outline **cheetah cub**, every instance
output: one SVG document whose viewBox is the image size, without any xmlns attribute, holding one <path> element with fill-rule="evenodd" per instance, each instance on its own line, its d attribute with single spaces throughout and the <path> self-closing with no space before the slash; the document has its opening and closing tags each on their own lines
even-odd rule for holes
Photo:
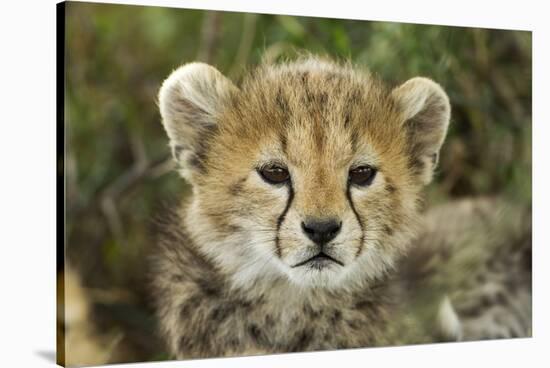
<svg viewBox="0 0 550 368">
<path fill-rule="evenodd" d="M 173 72 L 163 84 L 159 94 L 160 112 L 180 174 L 193 186 L 193 196 L 164 219 L 162 236 L 151 260 L 152 288 L 161 330 L 171 353 L 178 359 L 332 349 L 530 335 L 530 210 L 489 198 L 457 201 L 422 214 L 419 194 L 431 180 L 449 124 L 451 108 L 446 92 L 435 82 L 418 76 L 391 90 L 364 70 L 314 57 L 306 57 L 292 62 L 258 67 L 237 86 L 210 65 L 190 62 Z"/>
</svg>

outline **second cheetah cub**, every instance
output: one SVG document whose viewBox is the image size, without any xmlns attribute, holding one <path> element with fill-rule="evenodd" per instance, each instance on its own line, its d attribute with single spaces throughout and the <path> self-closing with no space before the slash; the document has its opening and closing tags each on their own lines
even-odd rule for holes
<svg viewBox="0 0 550 368">
<path fill-rule="evenodd" d="M 436 83 L 426 78 L 414 78 L 391 90 L 364 70 L 309 56 L 290 63 L 259 66 L 238 87 L 210 65 L 190 62 L 173 72 L 163 84 L 159 94 L 159 107 L 172 152 L 182 176 L 193 186 L 193 196 L 165 220 L 164 232 L 152 261 L 153 289 L 161 329 L 171 351 L 178 359 L 328 349 L 492 337 L 482 324 L 474 324 L 478 330 L 469 336 L 468 320 L 461 320 L 461 288 L 469 282 L 446 282 L 443 276 L 455 279 L 448 267 L 460 268 L 460 257 L 452 257 L 472 247 L 482 250 L 467 276 L 456 270 L 458 279 L 488 273 L 485 261 L 505 259 L 517 268 L 518 300 L 528 300 L 519 306 L 528 318 L 518 325 L 517 336 L 530 334 L 529 271 L 521 261 L 529 241 L 521 241 L 525 226 L 508 226 L 503 241 L 479 237 L 480 232 L 499 232 L 499 223 L 518 221 L 496 213 L 508 213 L 500 203 L 490 199 L 455 204 L 424 221 L 420 211 L 420 192 L 431 180 L 449 124 L 451 108 L 446 92 Z M 482 317 L 485 309 L 475 308 L 479 295 L 469 299 L 470 316 Z M 463 226 L 458 234 L 450 225 L 441 236 L 438 225 L 455 221 Z M 500 327 L 509 332 L 506 321 Z M 509 307 L 503 303 L 505 317 Z"/>
</svg>

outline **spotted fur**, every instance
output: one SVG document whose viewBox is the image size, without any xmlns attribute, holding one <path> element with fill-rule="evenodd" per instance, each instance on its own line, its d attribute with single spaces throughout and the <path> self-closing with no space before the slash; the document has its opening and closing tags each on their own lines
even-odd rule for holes
<svg viewBox="0 0 550 368">
<path fill-rule="evenodd" d="M 438 300 L 426 302 L 435 308 L 430 321 L 413 318 L 403 307 L 417 300 L 407 292 L 415 279 L 420 285 L 442 273 L 439 269 L 429 270 L 429 277 L 418 272 L 422 263 L 416 257 L 404 257 L 416 250 L 438 255 L 444 247 L 431 248 L 429 239 L 422 240 L 421 190 L 431 179 L 450 119 L 450 104 L 444 91 L 434 81 L 416 77 L 391 90 L 363 69 L 311 57 L 289 63 L 261 66 L 250 73 L 238 87 L 209 65 L 194 63 L 182 66 L 165 81 L 159 93 L 159 105 L 172 150 L 183 176 L 193 185 L 193 197 L 168 219 L 152 263 L 153 287 L 161 328 L 172 353 L 179 358 L 204 357 L 276 352 L 318 350 L 443 340 L 426 332 L 404 339 L 402 328 L 411 324 L 420 332 L 436 320 Z M 332 240 L 320 245 L 309 239 L 302 226 L 309 219 L 336 219 L 342 228 Z M 288 170 L 290 177 L 285 183 L 271 184 L 262 178 L 261 169 L 271 164 Z M 359 186 L 349 180 L 350 169 L 362 166 L 373 168 L 375 175 L 369 185 Z M 335 261 L 307 261 L 321 251 Z M 440 298 L 461 288 L 442 290 L 435 288 Z"/>
</svg>

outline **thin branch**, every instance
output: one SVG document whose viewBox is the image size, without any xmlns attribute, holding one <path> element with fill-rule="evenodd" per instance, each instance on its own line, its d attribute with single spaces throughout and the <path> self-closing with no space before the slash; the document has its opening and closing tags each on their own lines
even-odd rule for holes
<svg viewBox="0 0 550 368">
<path fill-rule="evenodd" d="M 197 60 L 202 61 L 207 63 L 211 63 L 213 59 L 214 54 L 218 41 L 220 32 L 221 24 L 221 13 L 214 11 L 205 12 L 204 19 L 202 24 L 201 31 L 200 45 L 197 56 Z"/>
<path fill-rule="evenodd" d="M 248 13 L 244 15 L 242 36 L 241 37 L 239 47 L 233 63 L 230 69 L 229 74 L 230 77 L 234 78 L 240 74 L 246 65 L 248 58 L 249 60 L 250 53 L 252 49 L 253 43 L 256 33 L 256 26 L 258 18 L 258 14 Z"/>
<path fill-rule="evenodd" d="M 144 162 L 138 159 L 133 166 L 127 171 L 121 175 L 110 185 L 102 192 L 100 203 L 101 210 L 106 218 L 109 229 L 119 244 L 124 244 L 125 240 L 124 231 L 117 204 L 134 188 L 147 178 L 153 177 L 156 178 L 167 173 L 174 168 L 171 156 L 167 155 L 160 159 L 152 162 Z"/>
</svg>

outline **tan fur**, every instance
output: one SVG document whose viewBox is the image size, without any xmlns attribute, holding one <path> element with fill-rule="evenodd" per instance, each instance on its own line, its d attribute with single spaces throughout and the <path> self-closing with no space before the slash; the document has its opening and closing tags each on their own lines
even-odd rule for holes
<svg viewBox="0 0 550 368">
<path fill-rule="evenodd" d="M 194 196 L 170 221 L 153 262 L 154 287 L 162 329 L 173 353 L 180 358 L 242 354 L 249 352 L 280 352 L 369 346 L 398 343 L 391 331 L 397 320 L 391 313 L 402 283 L 393 281 L 395 264 L 405 255 L 420 225 L 419 203 L 422 187 L 430 181 L 449 124 L 450 108 L 447 96 L 436 83 L 424 78 L 415 78 L 392 91 L 362 69 L 315 58 L 306 58 L 292 63 L 262 66 L 255 70 L 237 87 L 210 66 L 195 63 L 182 66 L 167 79 L 159 94 L 160 109 L 173 151 L 182 173 L 193 184 Z M 329 262 L 323 267 L 295 266 L 317 253 L 318 247 L 304 233 L 300 224 L 310 218 L 339 220 L 342 225 L 339 234 L 324 246 L 324 252 L 342 263 Z M 258 172 L 262 167 L 274 164 L 289 169 L 290 182 L 279 185 L 268 184 Z M 348 182 L 350 169 L 367 164 L 377 170 L 372 183 L 364 188 Z"/>
</svg>

